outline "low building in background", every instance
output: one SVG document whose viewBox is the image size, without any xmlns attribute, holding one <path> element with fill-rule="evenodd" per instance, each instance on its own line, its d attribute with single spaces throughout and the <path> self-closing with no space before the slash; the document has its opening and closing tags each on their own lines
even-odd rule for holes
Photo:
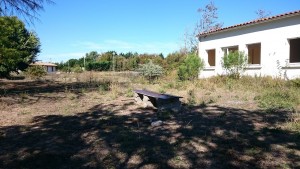
<svg viewBox="0 0 300 169">
<path fill-rule="evenodd" d="M 300 78 L 300 10 L 271 17 L 259 19 L 252 21 L 207 32 L 203 33 L 199 35 L 199 55 L 205 62 L 205 67 L 198 77 L 203 78 L 219 75 L 223 75 L 227 73 L 222 66 L 222 58 L 231 51 L 244 51 L 248 58 L 248 65 L 243 75 L 260 76 L 266 76 L 279 77 L 287 79 Z"/>
<path fill-rule="evenodd" d="M 32 66 L 40 66 L 44 67 L 44 68 L 47 72 L 48 73 L 55 73 L 56 71 L 56 69 L 57 65 L 52 63 L 42 62 L 36 62 L 29 65 Z"/>
</svg>

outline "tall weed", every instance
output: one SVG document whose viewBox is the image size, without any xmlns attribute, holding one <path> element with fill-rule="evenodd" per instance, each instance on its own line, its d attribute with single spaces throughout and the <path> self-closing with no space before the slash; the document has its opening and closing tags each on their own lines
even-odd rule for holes
<svg viewBox="0 0 300 169">
<path fill-rule="evenodd" d="M 189 90 L 187 94 L 188 94 L 187 100 L 188 104 L 188 105 L 192 106 L 196 104 L 196 101 L 195 90 Z"/>
</svg>

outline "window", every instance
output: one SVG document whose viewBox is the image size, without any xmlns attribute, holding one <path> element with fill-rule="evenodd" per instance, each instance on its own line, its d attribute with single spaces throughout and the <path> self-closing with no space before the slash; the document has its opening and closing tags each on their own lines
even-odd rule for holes
<svg viewBox="0 0 300 169">
<path fill-rule="evenodd" d="M 258 44 L 253 44 L 247 45 L 248 49 L 248 64 L 260 64 L 261 52 L 261 43 L 256 43 Z"/>
<path fill-rule="evenodd" d="M 300 62 L 300 38 L 296 38 L 298 39 L 292 39 L 288 42 L 290 42 L 290 63 L 293 63 Z"/>
<path fill-rule="evenodd" d="M 211 49 L 213 50 L 207 50 L 208 58 L 208 62 L 210 66 L 215 66 L 215 49 Z"/>
<path fill-rule="evenodd" d="M 223 48 L 224 56 L 226 56 L 229 52 L 233 52 L 238 51 L 238 46 L 233 46 L 231 47 L 227 47 Z"/>
<path fill-rule="evenodd" d="M 229 52 L 233 52 L 238 51 L 238 46 L 232 46 L 234 47 L 229 47 L 228 50 Z"/>
</svg>

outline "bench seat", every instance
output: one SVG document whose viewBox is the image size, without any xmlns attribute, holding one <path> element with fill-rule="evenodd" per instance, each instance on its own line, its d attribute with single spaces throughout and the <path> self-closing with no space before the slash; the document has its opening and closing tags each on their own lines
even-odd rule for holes
<svg viewBox="0 0 300 169">
<path fill-rule="evenodd" d="M 154 107 L 158 109 L 170 109 L 173 111 L 179 111 L 181 107 L 181 103 L 179 99 L 183 97 L 167 94 L 163 94 L 147 90 L 134 90 L 135 94 L 135 98 L 136 102 L 144 107 Z"/>
</svg>

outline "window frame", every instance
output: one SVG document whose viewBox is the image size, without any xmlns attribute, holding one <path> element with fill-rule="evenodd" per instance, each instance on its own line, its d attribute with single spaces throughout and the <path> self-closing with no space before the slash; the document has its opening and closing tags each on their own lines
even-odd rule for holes
<svg viewBox="0 0 300 169">
<path fill-rule="evenodd" d="M 297 57 L 296 55 L 296 61 L 291 62 L 292 58 L 291 60 L 292 57 L 291 56 L 292 51 L 291 53 L 291 47 L 292 49 L 291 45 L 291 41 L 296 40 L 298 40 L 299 42 L 297 43 L 300 43 L 300 38 L 300 37 L 295 37 L 297 38 L 292 38 L 288 39 L 289 47 L 289 56 L 288 63 L 291 64 L 300 64 L 300 48 L 298 48 L 299 52 L 298 50 L 299 56 Z M 297 47 L 296 48 L 297 50 Z"/>
<path fill-rule="evenodd" d="M 237 48 L 237 51 L 239 51 L 239 45 L 235 45 L 231 46 L 223 47 L 221 48 L 224 54 L 224 56 L 229 55 L 227 54 L 231 51 L 229 49 Z"/>
<path fill-rule="evenodd" d="M 208 49 L 206 50 L 207 56 L 207 61 L 209 65 L 209 67 L 215 67 L 216 65 L 216 49 L 214 48 L 212 49 Z M 210 59 L 209 51 L 214 51 L 214 60 L 213 58 L 214 62 L 214 65 L 210 65 L 210 64 L 209 60 L 210 61 L 209 57 Z"/>
<path fill-rule="evenodd" d="M 261 42 L 256 43 L 246 44 L 247 48 L 247 50 L 248 54 L 247 52 L 248 58 L 247 56 L 248 61 L 248 65 L 261 65 L 261 53 L 262 47 Z M 253 63 L 254 57 L 253 55 L 252 58 L 252 63 L 249 63 L 250 53 L 249 55 L 250 50 L 249 52 L 249 46 L 253 46 L 254 45 L 259 45 L 259 63 Z"/>
</svg>

